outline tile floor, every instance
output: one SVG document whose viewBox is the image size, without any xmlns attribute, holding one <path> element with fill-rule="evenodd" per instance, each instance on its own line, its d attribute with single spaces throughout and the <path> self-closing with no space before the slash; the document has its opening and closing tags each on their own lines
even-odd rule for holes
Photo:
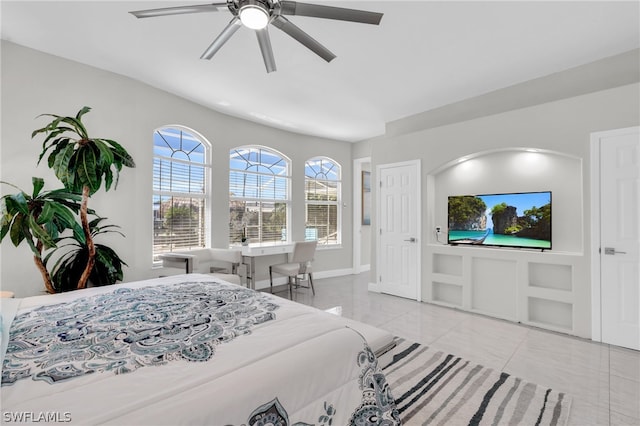
<svg viewBox="0 0 640 426">
<path fill-rule="evenodd" d="M 573 398 L 569 421 L 569 425 L 629 425 L 640 426 L 640 352 L 612 346 L 452 309 L 381 294 L 367 292 L 368 272 L 363 274 L 316 280 L 316 297 L 311 296 L 310 290 L 299 289 L 294 292 L 294 300 L 323 309 L 341 306 L 343 316 L 385 329 L 396 335 L 437 348 L 538 384 L 566 393 Z M 280 297 L 288 297 L 288 292 L 279 292 Z"/>
</svg>

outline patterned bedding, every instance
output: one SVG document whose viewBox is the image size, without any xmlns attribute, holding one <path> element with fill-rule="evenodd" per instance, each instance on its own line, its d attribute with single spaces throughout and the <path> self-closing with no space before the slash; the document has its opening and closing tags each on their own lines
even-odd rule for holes
<svg viewBox="0 0 640 426">
<path fill-rule="evenodd" d="M 373 353 L 360 334 L 349 328 L 338 317 L 270 295 L 227 283 L 206 275 L 191 274 L 66 293 L 21 299 L 14 315 L 3 314 L 3 346 L 7 346 L 3 362 L 1 396 L 3 422 L 69 421 L 76 424 L 157 425 L 161 424 L 226 425 L 332 425 L 401 424 L 391 394 Z"/>
</svg>

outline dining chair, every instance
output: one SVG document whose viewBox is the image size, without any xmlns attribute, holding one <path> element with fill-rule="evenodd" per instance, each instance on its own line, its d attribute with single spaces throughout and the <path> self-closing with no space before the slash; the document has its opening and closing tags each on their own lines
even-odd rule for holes
<svg viewBox="0 0 640 426">
<path fill-rule="evenodd" d="M 273 293 L 273 273 L 288 276 L 288 281 L 290 298 L 293 299 L 293 288 L 294 282 L 296 287 L 310 288 L 315 296 L 315 291 L 313 286 L 312 269 L 311 262 L 314 256 L 317 244 L 317 240 L 312 241 L 295 242 L 289 262 L 269 266 L 270 283 L 271 287 L 271 293 Z M 304 275 L 308 275 L 309 287 L 300 285 L 300 276 L 304 280 Z"/>
</svg>

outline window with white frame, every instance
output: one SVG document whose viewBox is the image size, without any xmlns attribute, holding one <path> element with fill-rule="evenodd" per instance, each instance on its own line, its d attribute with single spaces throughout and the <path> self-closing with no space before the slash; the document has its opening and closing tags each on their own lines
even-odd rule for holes
<svg viewBox="0 0 640 426">
<path fill-rule="evenodd" d="M 305 226 L 305 240 L 318 240 L 318 244 L 332 245 L 341 243 L 341 211 L 340 207 L 341 193 L 341 168 L 339 164 L 328 158 L 322 157 L 316 157 L 305 162 L 305 201 L 306 205 Z"/>
<path fill-rule="evenodd" d="M 230 239 L 230 244 L 256 244 L 285 242 L 289 241 L 290 190 L 290 162 L 285 156 L 274 150 L 257 146 L 246 146 L 230 149 L 230 173 L 229 177 L 230 211 L 229 231 Z"/>
<path fill-rule="evenodd" d="M 153 145 L 153 262 L 159 262 L 159 254 L 173 251 L 207 246 L 210 218 L 208 178 L 211 170 L 209 155 L 210 144 L 193 130 L 177 127 L 165 127 L 154 131 Z"/>
</svg>

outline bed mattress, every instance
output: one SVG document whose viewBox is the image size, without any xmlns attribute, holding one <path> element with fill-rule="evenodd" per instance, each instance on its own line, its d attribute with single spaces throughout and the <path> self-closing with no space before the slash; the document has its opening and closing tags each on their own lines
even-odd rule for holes
<svg viewBox="0 0 640 426">
<path fill-rule="evenodd" d="M 373 350 L 363 335 L 369 335 L 379 349 L 387 342 L 385 332 L 268 294 L 258 292 L 205 275 L 190 274 L 58 294 L 2 301 L 2 413 L 4 422 L 40 423 L 46 418 L 82 424 L 157 425 L 161 424 L 226 425 L 298 424 L 400 424 L 390 391 Z"/>
</svg>

